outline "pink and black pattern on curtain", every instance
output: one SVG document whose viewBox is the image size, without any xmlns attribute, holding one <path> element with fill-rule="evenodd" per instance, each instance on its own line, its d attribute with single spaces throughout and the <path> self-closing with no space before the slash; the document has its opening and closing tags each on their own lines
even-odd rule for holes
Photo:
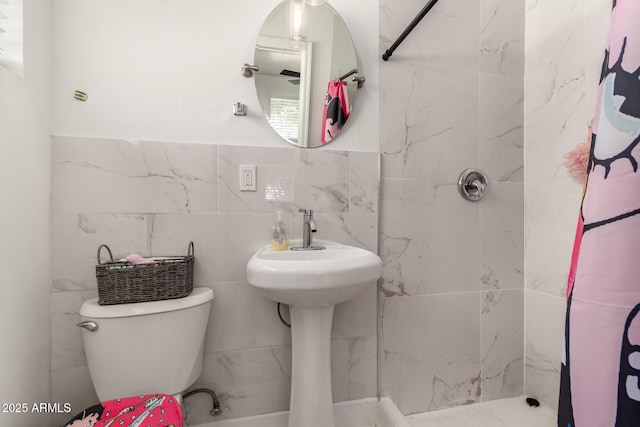
<svg viewBox="0 0 640 427">
<path fill-rule="evenodd" d="M 628 427 L 640 425 L 640 174 L 638 167 L 640 149 L 640 0 L 616 0 L 613 6 L 592 131 L 588 173 L 584 189 L 567 292 L 567 312 L 562 359 L 558 422 L 559 427 Z"/>
<path fill-rule="evenodd" d="M 183 421 L 180 406 L 173 396 L 162 394 L 153 394 L 105 401 L 87 408 L 69 421 L 64 427 L 183 427 Z"/>
<path fill-rule="evenodd" d="M 345 88 L 347 81 L 339 80 L 329 82 L 325 99 L 323 114 L 322 133 L 321 141 L 323 145 L 335 138 L 347 120 L 350 114 L 347 92 Z"/>
</svg>

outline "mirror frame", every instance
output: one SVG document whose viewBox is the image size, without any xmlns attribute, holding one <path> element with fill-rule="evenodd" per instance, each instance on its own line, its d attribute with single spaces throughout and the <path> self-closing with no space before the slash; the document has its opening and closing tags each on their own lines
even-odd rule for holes
<svg viewBox="0 0 640 427">
<path fill-rule="evenodd" d="M 337 134 L 325 142 L 322 141 L 323 123 L 326 119 L 327 86 L 350 71 L 358 69 L 357 57 L 352 37 L 344 20 L 336 10 L 326 2 L 316 7 L 300 0 L 285 0 L 274 7 L 265 20 L 259 32 L 254 51 L 254 62 L 260 69 L 254 76 L 257 96 L 260 106 L 267 121 L 276 134 L 289 143 L 300 148 L 315 148 L 324 146 L 341 135 L 352 110 L 359 82 L 351 77 L 345 79 L 344 96 L 349 104 L 341 108 L 345 113 Z M 293 129 L 290 122 L 279 129 L 279 123 L 271 114 L 271 92 L 266 77 L 275 78 L 280 77 L 274 65 L 279 65 L 277 58 L 269 63 L 265 60 L 268 53 L 275 57 L 279 54 L 300 56 L 297 129 Z M 310 37 L 291 36 L 292 28 L 288 23 L 293 4 L 303 4 L 307 12 L 301 23 Z M 322 34 L 324 22 L 314 22 L 313 10 L 320 11 L 331 20 L 333 27 L 340 25 L 341 39 L 334 41 L 335 30 L 331 31 L 325 39 L 318 41 L 315 34 Z M 347 45 L 343 52 L 344 60 L 336 59 L 335 45 Z M 279 67 L 284 78 L 289 79 L 297 73 L 283 74 L 287 65 Z M 321 54 L 328 59 L 319 61 L 318 58 Z M 328 77 L 317 78 L 322 73 L 326 73 Z M 296 80 L 287 80 L 295 85 Z M 316 115 L 322 119 L 315 121 Z M 326 83 L 319 82 L 328 79 Z M 289 65 L 294 62 L 286 61 Z"/>
</svg>

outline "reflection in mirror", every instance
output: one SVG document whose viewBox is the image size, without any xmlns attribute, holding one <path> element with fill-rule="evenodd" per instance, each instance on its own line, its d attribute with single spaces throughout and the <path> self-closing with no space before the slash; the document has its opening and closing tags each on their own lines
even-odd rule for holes
<svg viewBox="0 0 640 427">
<path fill-rule="evenodd" d="M 305 0 L 285 0 L 274 9 L 264 22 L 256 43 L 254 63 L 260 69 L 254 76 L 257 93 L 261 107 L 272 128 L 285 140 L 299 147 L 308 148 L 319 147 L 334 139 L 350 115 L 358 86 L 351 71 L 357 69 L 355 49 L 345 22 L 332 7 L 325 3 L 314 6 Z M 347 75 L 342 81 L 338 79 Z"/>
<path fill-rule="evenodd" d="M 270 37 L 262 37 L 255 51 L 255 63 L 260 64 L 260 71 L 255 75 L 256 85 L 270 89 L 257 92 L 261 106 L 271 126 L 279 135 L 297 145 L 307 146 L 307 134 L 301 131 L 307 128 L 308 120 L 309 74 L 308 70 L 311 57 L 311 44 L 303 41 L 285 39 Z"/>
</svg>

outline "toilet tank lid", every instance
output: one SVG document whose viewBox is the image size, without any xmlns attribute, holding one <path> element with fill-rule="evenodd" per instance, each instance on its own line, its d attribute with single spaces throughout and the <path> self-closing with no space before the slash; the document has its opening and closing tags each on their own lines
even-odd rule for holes
<svg viewBox="0 0 640 427">
<path fill-rule="evenodd" d="M 202 287 L 195 288 L 188 296 L 182 298 L 149 302 L 109 305 L 99 305 L 96 298 L 85 301 L 81 306 L 79 314 L 84 317 L 91 318 L 113 318 L 146 315 L 179 310 L 201 305 L 213 300 L 214 296 L 213 292 L 210 288 Z"/>
</svg>

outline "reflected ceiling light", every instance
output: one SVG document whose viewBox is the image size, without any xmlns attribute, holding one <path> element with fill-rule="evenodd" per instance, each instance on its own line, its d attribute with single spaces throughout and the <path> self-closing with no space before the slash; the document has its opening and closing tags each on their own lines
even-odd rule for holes
<svg viewBox="0 0 640 427">
<path fill-rule="evenodd" d="M 290 14 L 289 18 L 290 24 L 290 35 L 293 40 L 306 40 L 306 20 L 305 0 L 290 0 Z"/>
</svg>

